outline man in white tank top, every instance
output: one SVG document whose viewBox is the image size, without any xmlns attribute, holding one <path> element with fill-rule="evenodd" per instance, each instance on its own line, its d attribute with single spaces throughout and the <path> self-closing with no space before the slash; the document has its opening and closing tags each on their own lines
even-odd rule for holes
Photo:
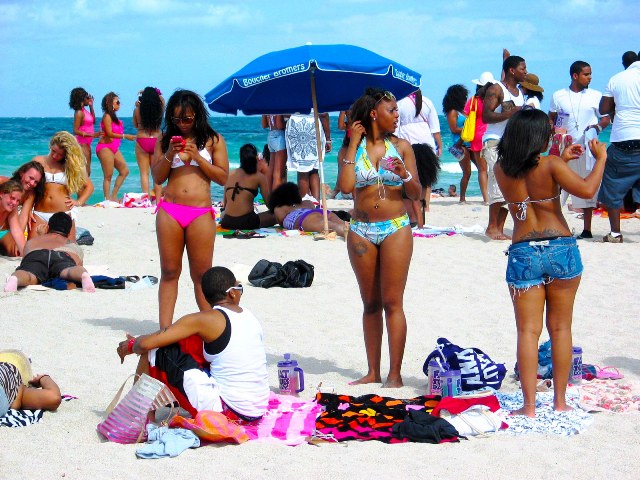
<svg viewBox="0 0 640 480">
<path fill-rule="evenodd" d="M 260 418 L 267 411 L 269 395 L 269 385 L 262 329 L 258 320 L 249 310 L 239 305 L 243 290 L 230 270 L 224 267 L 212 267 L 202 277 L 203 292 L 212 309 L 183 316 L 170 326 L 152 334 L 135 337 L 127 334 L 127 339 L 119 343 L 117 351 L 121 359 L 132 353 L 140 355 L 137 374 L 146 373 L 167 384 L 178 400 L 181 406 L 194 416 L 198 411 L 209 410 L 224 413 L 230 420 L 251 422 Z M 189 341 L 200 336 L 199 355 L 185 351 L 184 341 Z"/>
<path fill-rule="evenodd" d="M 482 155 L 486 159 L 488 168 L 489 220 L 485 235 L 494 240 L 508 240 L 511 238 L 503 233 L 504 224 L 508 215 L 508 210 L 504 207 L 505 202 L 494 175 L 493 169 L 497 159 L 497 146 L 504 132 L 508 119 L 524 105 L 524 96 L 517 85 L 524 81 L 527 73 L 525 60 L 521 57 L 512 55 L 506 58 L 503 64 L 504 80 L 493 85 L 487 90 L 485 97 L 482 118 L 487 125 L 487 129 L 483 137 L 483 146 Z"/>
</svg>

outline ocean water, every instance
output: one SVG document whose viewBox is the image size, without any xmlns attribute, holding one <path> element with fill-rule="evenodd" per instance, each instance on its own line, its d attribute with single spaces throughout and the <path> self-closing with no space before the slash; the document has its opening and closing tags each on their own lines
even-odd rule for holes
<svg viewBox="0 0 640 480">
<path fill-rule="evenodd" d="M 35 156 L 47 154 L 49 141 L 55 132 L 62 130 L 72 130 L 72 117 L 66 118 L 0 118 L 0 175 L 9 176 L 15 169 Z M 239 167 L 239 149 L 243 144 L 252 143 L 261 151 L 267 139 L 267 131 L 261 128 L 259 116 L 248 117 L 216 116 L 209 119 L 214 129 L 223 135 L 227 144 L 231 169 Z M 444 149 L 441 159 L 442 167 L 440 176 L 435 188 L 441 187 L 446 190 L 450 184 L 458 185 L 462 174 L 458 162 L 447 150 L 452 144 L 452 137 L 445 118 L 440 116 Z M 129 192 L 140 192 L 140 179 L 138 166 L 135 157 L 135 142 L 124 140 L 121 146 L 121 151 L 130 169 L 130 173 L 120 191 L 120 195 Z M 337 129 L 337 117 L 331 117 L 331 128 L 334 150 L 326 156 L 324 165 L 325 181 L 333 187 L 337 176 L 337 152 L 343 137 L 343 132 Z M 99 161 L 95 153 L 97 139 L 93 141 L 92 168 L 91 178 L 95 186 L 95 191 L 88 204 L 98 203 L 103 200 L 102 185 L 102 172 Z M 477 173 L 474 169 L 469 185 L 467 195 L 474 196 L 480 195 L 477 179 Z M 212 185 L 212 200 L 217 201 L 222 199 L 223 188 L 217 185 Z M 132 118 L 122 118 L 126 133 L 135 133 L 132 123 Z M 608 141 L 609 128 L 601 136 L 602 141 Z M 296 182 L 295 172 L 289 172 L 289 180 Z"/>
</svg>

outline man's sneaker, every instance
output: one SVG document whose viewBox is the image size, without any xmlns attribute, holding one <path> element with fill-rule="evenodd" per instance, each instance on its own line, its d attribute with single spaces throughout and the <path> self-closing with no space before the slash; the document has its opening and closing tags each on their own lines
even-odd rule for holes
<svg viewBox="0 0 640 480">
<path fill-rule="evenodd" d="M 621 235 L 615 237 L 610 233 L 603 237 L 603 242 L 610 243 L 623 243 L 623 236 Z"/>
<path fill-rule="evenodd" d="M 592 232 L 588 230 L 582 230 L 584 231 L 575 238 L 580 239 L 592 239 L 593 237 Z"/>
</svg>

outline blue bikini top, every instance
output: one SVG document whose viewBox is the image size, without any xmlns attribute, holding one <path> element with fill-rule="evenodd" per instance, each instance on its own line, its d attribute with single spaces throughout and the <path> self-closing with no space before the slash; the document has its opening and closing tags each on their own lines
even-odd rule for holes
<svg viewBox="0 0 640 480">
<path fill-rule="evenodd" d="M 355 187 L 360 188 L 381 183 L 388 186 L 401 186 L 403 183 L 401 177 L 390 171 L 382 168 L 381 165 L 385 157 L 401 157 L 397 150 L 389 139 L 385 139 L 385 154 L 380 163 L 378 170 L 375 170 L 371 161 L 368 156 L 366 148 L 366 138 L 363 139 L 357 151 L 355 162 Z"/>
</svg>

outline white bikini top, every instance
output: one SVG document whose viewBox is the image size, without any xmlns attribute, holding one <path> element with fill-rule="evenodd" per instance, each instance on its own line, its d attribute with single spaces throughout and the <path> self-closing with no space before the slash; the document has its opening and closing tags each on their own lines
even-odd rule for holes
<svg viewBox="0 0 640 480">
<path fill-rule="evenodd" d="M 176 154 L 173 159 L 172 163 L 171 168 L 178 168 L 186 165 L 180 158 L 178 154 Z M 200 149 L 199 153 L 208 163 L 212 164 L 212 158 L 208 150 L 205 148 L 201 150 Z M 194 166 L 198 166 L 198 164 L 195 160 L 191 160 L 188 165 Z"/>
<path fill-rule="evenodd" d="M 67 186 L 67 180 L 66 173 L 64 172 L 53 173 L 47 172 L 45 170 L 45 183 L 53 183 Z"/>
</svg>

